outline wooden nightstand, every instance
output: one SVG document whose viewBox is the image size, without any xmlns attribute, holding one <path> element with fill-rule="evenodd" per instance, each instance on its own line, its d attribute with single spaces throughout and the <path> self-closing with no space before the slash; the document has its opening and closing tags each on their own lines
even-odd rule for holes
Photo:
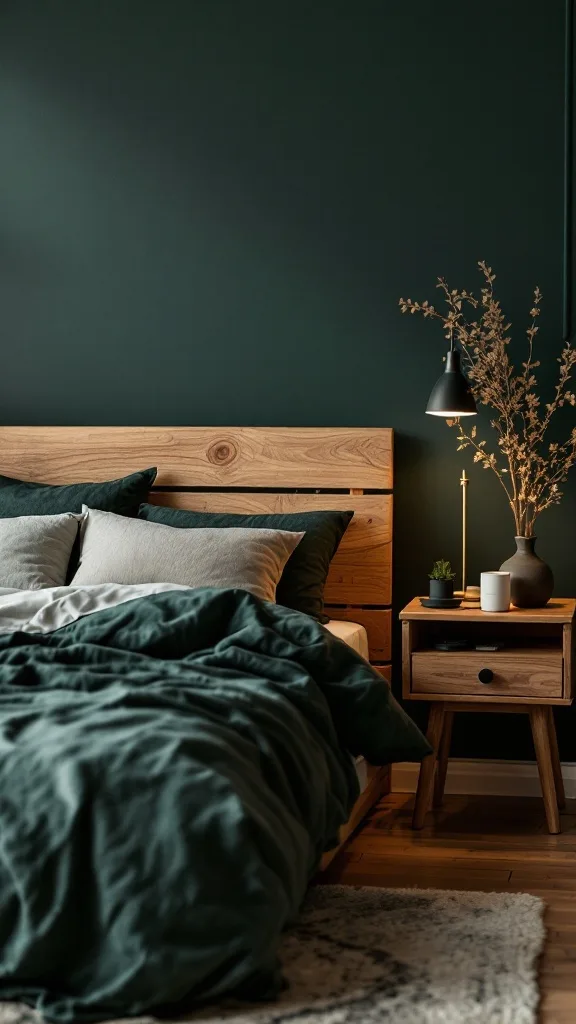
<svg viewBox="0 0 576 1024">
<path fill-rule="evenodd" d="M 564 807 L 564 793 L 552 705 L 566 706 L 572 703 L 574 688 L 574 635 L 575 599 L 552 599 L 546 607 L 537 609 L 512 609 L 505 613 L 485 613 L 476 605 L 448 611 L 425 609 L 417 597 L 400 612 L 402 622 L 403 698 L 431 701 L 427 736 L 435 752 L 421 763 L 412 827 L 420 829 L 433 800 L 435 806 L 442 802 L 450 746 L 453 717 L 456 711 L 528 713 L 530 720 L 549 832 L 560 832 L 559 807 Z M 468 641 L 468 647 L 457 651 L 436 650 L 434 645 L 445 640 Z M 476 644 L 491 642 L 503 645 L 495 652 L 482 652 L 475 649 Z"/>
</svg>

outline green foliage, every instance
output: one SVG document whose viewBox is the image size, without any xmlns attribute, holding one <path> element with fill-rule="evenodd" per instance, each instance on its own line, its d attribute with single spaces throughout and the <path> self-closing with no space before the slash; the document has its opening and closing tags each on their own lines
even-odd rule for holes
<svg viewBox="0 0 576 1024">
<path fill-rule="evenodd" d="M 450 562 L 446 560 L 439 560 L 434 563 L 431 574 L 429 572 L 429 578 L 436 580 L 454 580 L 456 574 L 452 571 Z"/>
</svg>

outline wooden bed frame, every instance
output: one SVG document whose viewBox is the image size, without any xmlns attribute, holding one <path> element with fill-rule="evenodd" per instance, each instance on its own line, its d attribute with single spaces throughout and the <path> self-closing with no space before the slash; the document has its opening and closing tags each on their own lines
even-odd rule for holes
<svg viewBox="0 0 576 1024">
<path fill-rule="evenodd" d="M 331 509 L 354 509 L 355 515 L 332 564 L 325 591 L 327 611 L 333 618 L 360 622 L 366 627 L 371 662 L 386 680 L 390 680 L 391 632 L 393 432 L 387 428 L 141 427 L 0 427 L 0 473 L 24 480 L 61 484 L 112 479 L 153 465 L 159 468 L 150 502 L 197 511 L 248 513 L 292 512 Z M 369 768 L 369 783 L 340 834 L 342 843 L 389 786 L 389 769 Z M 336 854 L 333 850 L 325 858 L 323 866 Z"/>
</svg>

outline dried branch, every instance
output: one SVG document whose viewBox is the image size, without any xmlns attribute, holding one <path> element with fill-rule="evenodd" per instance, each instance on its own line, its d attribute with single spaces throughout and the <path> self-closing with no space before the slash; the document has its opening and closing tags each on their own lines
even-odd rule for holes
<svg viewBox="0 0 576 1024">
<path fill-rule="evenodd" d="M 498 454 L 486 451 L 486 440 L 476 441 L 476 426 L 468 434 L 459 421 L 449 421 L 450 425 L 458 427 L 458 451 L 471 446 L 474 450 L 474 461 L 495 472 L 505 492 L 514 516 L 517 535 L 532 536 L 537 516 L 547 508 L 560 502 L 562 495 L 559 485 L 566 481 L 568 472 L 576 461 L 576 426 L 564 443 L 546 443 L 545 438 L 554 414 L 565 405 L 576 406 L 576 395 L 568 388 L 576 361 L 576 350 L 567 343 L 558 359 L 559 367 L 558 378 L 551 402 L 542 407 L 536 391 L 538 384 L 536 373 L 540 363 L 533 355 L 542 295 L 538 287 L 534 292 L 530 325 L 527 329 L 528 354 L 520 372 L 515 370 L 508 353 L 511 324 L 507 323 L 493 288 L 496 275 L 484 261 L 478 264 L 484 279 L 480 298 L 465 290 L 450 289 L 444 278 L 438 278 L 437 286 L 442 292 L 447 311 L 440 311 L 427 301 L 420 303 L 400 298 L 399 303 L 402 313 L 418 314 L 441 321 L 448 340 L 457 342 L 462 352 L 463 362 L 476 402 L 493 409 L 497 416 L 490 423 L 496 431 Z M 464 310 L 471 309 L 475 318 L 467 320 Z"/>
</svg>

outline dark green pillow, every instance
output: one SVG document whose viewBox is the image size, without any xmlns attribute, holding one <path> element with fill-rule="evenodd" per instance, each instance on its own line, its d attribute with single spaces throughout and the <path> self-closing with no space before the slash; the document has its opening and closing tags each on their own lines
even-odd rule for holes
<svg viewBox="0 0 576 1024">
<path fill-rule="evenodd" d="M 284 530 L 295 532 L 305 531 L 305 535 L 287 562 L 277 588 L 276 599 L 277 603 L 305 613 L 323 622 L 329 621 L 324 612 L 324 588 L 331 560 L 336 552 L 342 537 L 353 516 L 353 511 L 324 511 L 280 514 L 235 514 L 192 512 L 144 503 L 137 514 L 143 519 L 179 528 L 222 528 L 239 527 L 253 529 L 262 528 Z"/>
<path fill-rule="evenodd" d="M 80 513 L 84 504 L 89 507 L 126 516 L 137 516 L 139 506 L 147 497 L 156 477 L 157 468 L 150 468 L 116 480 L 102 482 L 55 485 L 27 482 L 0 475 L 0 518 L 7 518 L 30 515 L 53 515 L 67 512 Z"/>
</svg>

